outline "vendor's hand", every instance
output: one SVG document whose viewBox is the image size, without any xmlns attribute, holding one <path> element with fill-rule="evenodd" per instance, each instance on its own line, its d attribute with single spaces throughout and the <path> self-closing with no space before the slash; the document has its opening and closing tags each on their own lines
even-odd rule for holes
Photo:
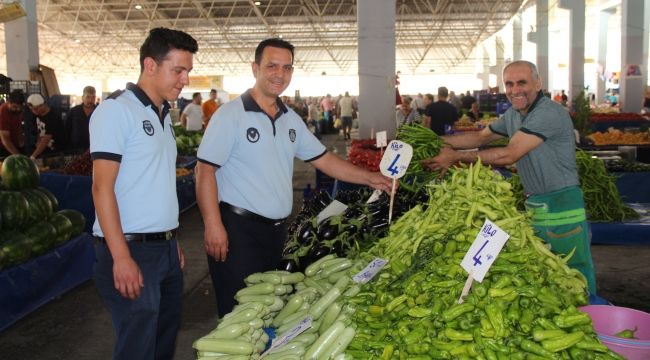
<svg viewBox="0 0 650 360">
<path fill-rule="evenodd" d="M 140 290 L 144 285 L 144 280 L 138 265 L 130 256 L 129 258 L 115 260 L 113 266 L 114 283 L 116 290 L 118 290 L 123 297 L 133 300 L 137 299 L 140 294 Z"/>
<path fill-rule="evenodd" d="M 217 261 L 225 261 L 227 256 L 228 248 L 228 236 L 226 231 L 222 223 L 217 225 L 213 225 L 210 227 L 206 227 L 204 234 L 204 239 L 205 247 L 207 254 L 213 257 Z"/>
<path fill-rule="evenodd" d="M 457 162 L 456 151 L 449 147 L 444 147 L 440 149 L 438 156 L 432 158 L 426 159 L 421 161 L 422 166 L 432 171 L 440 171 L 441 176 L 444 176 L 448 168 Z"/>
<path fill-rule="evenodd" d="M 182 247 L 178 241 L 177 242 L 177 251 L 178 253 L 180 266 L 181 270 L 184 269 L 185 263 L 184 251 L 183 251 Z"/>
<path fill-rule="evenodd" d="M 369 172 L 368 185 L 375 189 L 383 191 L 390 193 L 392 185 L 392 179 L 383 175 L 379 172 Z"/>
</svg>

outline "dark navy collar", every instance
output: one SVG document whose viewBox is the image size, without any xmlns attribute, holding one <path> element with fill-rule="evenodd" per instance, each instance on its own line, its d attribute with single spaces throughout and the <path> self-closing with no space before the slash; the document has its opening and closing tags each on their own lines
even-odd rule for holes
<svg viewBox="0 0 650 360">
<path fill-rule="evenodd" d="M 251 94 L 251 89 L 249 89 L 241 95 L 242 101 L 244 106 L 244 110 L 247 111 L 260 112 L 265 113 L 253 98 Z M 287 108 L 278 96 L 276 99 L 276 104 L 280 112 L 283 114 L 288 112 Z"/>
<path fill-rule="evenodd" d="M 145 107 L 149 106 L 159 115 L 159 119 L 164 129 L 164 119 L 170 111 L 170 105 L 167 100 L 163 100 L 162 107 L 162 114 L 159 110 L 158 107 L 154 104 L 146 93 L 137 85 L 129 82 L 126 86 L 127 89 L 133 92 L 136 97 Z"/>
</svg>

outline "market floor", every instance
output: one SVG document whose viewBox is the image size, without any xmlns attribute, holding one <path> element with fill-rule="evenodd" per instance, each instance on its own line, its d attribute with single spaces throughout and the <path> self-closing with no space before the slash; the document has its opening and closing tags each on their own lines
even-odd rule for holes
<svg viewBox="0 0 650 360">
<path fill-rule="evenodd" d="M 0 358 L 4 360 L 32 359 L 51 360 L 87 360 L 110 359 L 113 334 L 109 315 L 103 306 L 92 282 L 88 281 L 27 316 L 0 334 Z M 183 245 L 186 256 L 183 319 L 177 342 L 176 359 L 195 359 L 191 343 L 215 327 L 217 318 L 213 291 L 208 272 L 202 240 L 203 226 L 197 206 L 180 215 L 179 239 Z M 647 281 L 650 276 L 650 246 L 601 246 L 592 247 L 597 276 L 599 295 L 615 304 L 650 312 L 650 285 Z M 308 183 L 315 187 L 315 172 L 313 167 L 296 160 L 294 182 L 294 212 L 299 210 L 304 188 Z M 322 141 L 332 150 L 344 155 L 346 143 L 341 137 L 334 135 L 326 135 Z"/>
</svg>

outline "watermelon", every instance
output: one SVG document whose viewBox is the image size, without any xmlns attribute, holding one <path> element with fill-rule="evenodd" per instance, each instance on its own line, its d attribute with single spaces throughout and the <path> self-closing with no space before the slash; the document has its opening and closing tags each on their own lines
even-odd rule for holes
<svg viewBox="0 0 650 360">
<path fill-rule="evenodd" d="M 3 229 L 7 230 L 20 228 L 24 224 L 26 224 L 29 220 L 30 213 L 29 212 L 29 204 L 24 196 L 19 191 L 0 191 L 0 216 L 2 217 Z"/>
<path fill-rule="evenodd" d="M 28 202 L 29 206 L 29 212 L 30 214 L 28 223 L 35 223 L 45 219 L 50 216 L 53 212 L 52 205 L 50 200 L 45 193 L 41 192 L 36 189 L 28 189 L 21 192 Z"/>
<path fill-rule="evenodd" d="M 31 251 L 33 255 L 39 255 L 44 253 L 53 247 L 54 247 L 57 234 L 55 227 L 47 221 L 42 221 L 31 226 L 23 232 L 28 239 L 31 246 Z"/>
<path fill-rule="evenodd" d="M 52 210 L 53 212 L 57 211 L 59 206 L 57 198 L 47 189 L 43 187 L 40 186 L 35 189 L 45 194 L 49 199 L 52 206 Z"/>
<path fill-rule="evenodd" d="M 39 171 L 35 163 L 28 157 L 24 155 L 10 155 L 2 162 L 2 184 L 5 190 L 19 190 L 37 187 L 39 182 Z"/>
<path fill-rule="evenodd" d="M 54 241 L 55 245 L 60 245 L 71 239 L 72 234 L 73 230 L 73 225 L 71 221 L 63 214 L 56 213 L 48 219 L 49 223 L 53 225 L 56 231 L 56 237 Z"/>
<path fill-rule="evenodd" d="M 0 269 L 6 268 L 20 264 L 28 260 L 31 256 L 30 243 L 29 239 L 23 234 L 15 230 L 13 230 L 0 234 Z"/>
<path fill-rule="evenodd" d="M 79 235 L 84 231 L 86 224 L 86 220 L 83 214 L 77 210 L 71 209 L 58 210 L 58 214 L 61 214 L 67 217 L 71 222 L 73 226 L 72 235 L 73 237 Z"/>
</svg>

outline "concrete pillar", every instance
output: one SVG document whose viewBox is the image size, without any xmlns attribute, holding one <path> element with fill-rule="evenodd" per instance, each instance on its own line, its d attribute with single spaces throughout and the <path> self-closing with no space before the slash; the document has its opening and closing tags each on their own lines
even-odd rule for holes
<svg viewBox="0 0 650 360">
<path fill-rule="evenodd" d="M 486 46 L 482 46 L 482 70 L 481 72 L 477 74 L 477 78 L 481 80 L 481 89 L 488 89 L 489 87 L 490 61 L 489 55 L 485 47 Z"/>
<path fill-rule="evenodd" d="M 569 10 L 571 14 L 569 24 L 569 42 L 570 46 L 569 53 L 569 85 L 568 94 L 570 103 L 580 92 L 584 90 L 584 56 L 585 34 L 585 0 L 560 0 L 558 7 Z"/>
<path fill-rule="evenodd" d="M 600 104 L 604 102 L 604 98 L 606 91 L 606 81 L 604 77 L 604 73 L 607 68 L 607 50 L 608 24 L 610 16 L 616 9 L 610 8 L 601 8 L 599 12 L 599 21 L 598 52 L 596 62 L 597 62 L 599 71 L 603 71 L 598 76 L 596 84 L 596 90 L 595 94 L 596 98 L 596 103 Z"/>
<path fill-rule="evenodd" d="M 542 83 L 542 89 L 548 89 L 549 70 L 548 31 L 548 11 L 549 7 L 548 0 L 536 0 L 536 31 L 528 33 L 528 41 L 535 43 L 537 49 L 536 64 Z"/>
<path fill-rule="evenodd" d="M 38 68 L 39 62 L 38 40 L 37 27 L 36 2 L 28 0 L 21 0 L 20 3 L 27 15 L 21 18 L 7 22 L 4 26 L 6 52 L 7 70 L 7 76 L 15 80 L 30 80 L 30 70 Z"/>
<path fill-rule="evenodd" d="M 387 131 L 388 139 L 394 138 L 396 133 L 395 116 L 395 34 L 396 0 L 357 0 L 359 88 L 359 138 L 370 138 L 372 131 Z"/>
<path fill-rule="evenodd" d="M 513 56 L 512 60 L 520 60 L 522 56 L 522 27 L 521 12 L 519 12 L 514 16 L 512 25 L 513 27 L 513 48 L 512 50 Z"/>
<path fill-rule="evenodd" d="M 503 69 L 505 64 L 504 57 L 504 45 L 500 36 L 496 36 L 495 40 L 496 54 L 496 62 L 494 66 L 490 66 L 490 73 L 496 75 L 497 83 L 498 88 L 500 93 L 504 93 L 503 76 Z"/>
<path fill-rule="evenodd" d="M 640 74 L 647 72 L 648 41 L 648 34 L 649 28 L 645 12 L 650 10 L 647 5 L 648 1 L 622 1 L 621 6 L 621 61 L 620 98 L 619 100 L 621 111 L 638 113 L 642 109 L 645 87 L 645 82 L 644 77 Z M 634 67 L 638 68 L 639 72 L 637 73 Z"/>
</svg>

